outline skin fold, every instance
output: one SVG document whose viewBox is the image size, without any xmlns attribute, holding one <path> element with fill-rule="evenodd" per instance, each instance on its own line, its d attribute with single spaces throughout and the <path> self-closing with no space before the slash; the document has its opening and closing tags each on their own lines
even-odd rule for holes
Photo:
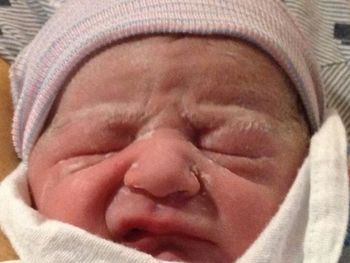
<svg viewBox="0 0 350 263">
<path fill-rule="evenodd" d="M 254 241 L 275 213 L 289 189 L 308 150 L 309 132 L 297 97 L 287 76 L 270 57 L 256 47 L 241 41 L 222 37 L 174 36 L 147 36 L 130 39 L 105 48 L 84 61 L 69 78 L 51 113 L 50 118 L 29 159 L 29 181 L 36 209 L 45 216 L 77 226 L 101 237 L 140 250 L 157 258 L 172 261 L 226 263 L 237 259 Z"/>
</svg>

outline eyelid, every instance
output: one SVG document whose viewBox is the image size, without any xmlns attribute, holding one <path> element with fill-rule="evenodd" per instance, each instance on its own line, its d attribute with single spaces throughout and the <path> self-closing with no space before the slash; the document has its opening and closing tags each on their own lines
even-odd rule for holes
<svg viewBox="0 0 350 263">
<path fill-rule="evenodd" d="M 102 122 L 108 125 L 114 126 L 121 125 L 125 125 L 130 124 L 130 126 L 134 125 L 138 125 L 143 122 L 146 117 L 145 113 L 142 109 L 139 104 L 135 103 L 120 103 L 114 104 L 116 103 L 108 103 L 100 104 L 93 106 L 85 107 L 71 113 L 70 115 L 59 118 L 53 118 L 49 128 L 55 131 L 59 131 L 66 128 L 81 122 L 90 122 L 94 120 L 96 125 Z"/>
<path fill-rule="evenodd" d="M 199 144 L 200 148 L 210 151 L 214 152 L 228 155 L 232 155 L 255 159 L 263 157 L 268 157 L 273 155 L 274 149 L 274 144 L 272 140 L 272 133 L 253 128 L 246 129 L 230 128 L 225 127 L 217 130 L 211 131 L 207 133 L 199 139 Z"/>
<path fill-rule="evenodd" d="M 246 151 L 241 151 L 231 152 L 224 150 L 212 148 L 201 147 L 201 150 L 207 152 L 208 152 L 219 155 L 225 156 L 229 156 L 233 157 L 251 159 L 259 159 L 263 157 L 266 157 L 259 154 L 254 154 L 251 152 Z"/>
<path fill-rule="evenodd" d="M 114 126 L 109 128 L 107 124 L 106 127 L 98 128 L 95 127 L 91 128 L 83 129 L 83 127 L 76 127 L 73 130 L 72 127 L 68 127 L 62 132 L 56 135 L 55 140 L 49 139 L 47 143 L 55 143 L 54 147 L 59 150 L 55 153 L 55 159 L 59 160 L 64 159 L 86 155 L 103 154 L 111 151 L 116 152 L 126 148 L 134 139 L 134 133 L 129 131 L 127 127 L 122 128 Z M 76 132 L 77 128 L 80 132 Z"/>
<path fill-rule="evenodd" d="M 253 132 L 270 133 L 272 129 L 271 124 L 268 123 L 264 121 L 253 120 L 251 121 L 241 121 L 240 124 L 239 128 L 243 131 L 248 132 L 250 131 Z"/>
<path fill-rule="evenodd" d="M 264 182 L 270 178 L 271 172 L 267 172 L 272 170 L 273 166 L 273 162 L 271 162 L 271 159 L 262 157 L 257 159 L 250 158 L 238 156 L 227 155 L 203 150 L 206 157 L 213 161 L 218 165 L 226 169 L 230 172 L 238 176 L 251 180 L 259 182 Z"/>
</svg>

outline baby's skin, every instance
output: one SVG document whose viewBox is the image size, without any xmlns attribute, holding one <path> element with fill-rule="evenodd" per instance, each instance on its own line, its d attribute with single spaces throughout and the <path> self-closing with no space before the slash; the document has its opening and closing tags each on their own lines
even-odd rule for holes
<svg viewBox="0 0 350 263">
<path fill-rule="evenodd" d="M 230 263 L 246 251 L 276 212 L 294 180 L 308 150 L 309 132 L 300 103 L 286 75 L 270 57 L 256 47 L 241 41 L 216 37 L 150 36 L 130 39 L 101 50 L 86 60 L 71 74 L 51 113 L 45 129 L 35 145 L 29 160 L 29 180 L 35 208 L 45 216 L 77 226 L 101 237 L 140 250 L 162 260 L 204 263 Z"/>
</svg>

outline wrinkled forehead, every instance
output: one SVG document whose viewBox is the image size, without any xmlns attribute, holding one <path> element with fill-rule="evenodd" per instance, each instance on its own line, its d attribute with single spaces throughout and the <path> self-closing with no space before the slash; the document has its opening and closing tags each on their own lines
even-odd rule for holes
<svg viewBox="0 0 350 263">
<path fill-rule="evenodd" d="M 226 105 L 232 104 L 265 111 L 271 114 L 278 114 L 282 116 L 291 108 L 295 108 L 296 99 L 288 77 L 271 57 L 258 48 L 248 43 L 230 38 L 215 36 L 208 37 L 177 35 L 167 36 L 146 36 L 129 39 L 110 46 L 92 55 L 80 65 L 67 82 L 62 98 L 59 102 L 58 112 L 76 111 L 80 108 L 89 107 L 97 103 L 114 101 L 122 103 L 131 102 L 139 102 L 141 108 L 151 99 L 164 100 L 165 104 L 182 103 L 191 100 L 198 102 Z"/>
</svg>

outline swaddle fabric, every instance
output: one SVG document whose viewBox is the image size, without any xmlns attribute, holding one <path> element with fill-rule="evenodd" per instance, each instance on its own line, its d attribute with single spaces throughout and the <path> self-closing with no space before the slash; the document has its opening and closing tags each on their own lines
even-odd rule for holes
<svg viewBox="0 0 350 263">
<path fill-rule="evenodd" d="M 328 117 L 318 133 L 313 136 L 311 143 L 310 152 L 298 174 L 296 179 L 279 210 L 262 233 L 241 258 L 236 263 L 338 263 L 345 237 L 348 214 L 348 185 L 345 129 L 338 115 L 332 112 Z M 0 224 L 23 262 L 30 263 L 106 263 L 110 262 L 135 263 L 155 263 L 164 262 L 155 259 L 148 255 L 100 238 L 73 226 L 45 218 L 32 208 L 30 198 L 26 174 L 27 168 L 23 162 L 0 186 Z"/>
<path fill-rule="evenodd" d="M 13 138 L 17 154 L 26 161 L 33 145 L 38 137 L 51 107 L 65 80 L 74 67 L 93 52 L 100 48 L 131 36 L 160 33 L 183 33 L 203 35 L 222 35 L 245 40 L 258 46 L 272 56 L 288 75 L 293 82 L 306 110 L 310 126 L 315 132 L 322 122 L 324 109 L 323 95 L 318 73 L 318 68 L 311 53 L 310 48 L 298 28 L 280 0 L 267 0 L 263 1 L 247 0 L 222 0 L 218 1 L 208 0 L 189 0 L 185 1 L 171 0 L 167 1 L 159 0 L 108 0 L 104 1 L 86 0 L 66 0 L 41 30 L 31 43 L 18 57 L 11 70 L 11 78 L 13 98 L 15 105 L 15 112 L 13 130 Z"/>
</svg>

